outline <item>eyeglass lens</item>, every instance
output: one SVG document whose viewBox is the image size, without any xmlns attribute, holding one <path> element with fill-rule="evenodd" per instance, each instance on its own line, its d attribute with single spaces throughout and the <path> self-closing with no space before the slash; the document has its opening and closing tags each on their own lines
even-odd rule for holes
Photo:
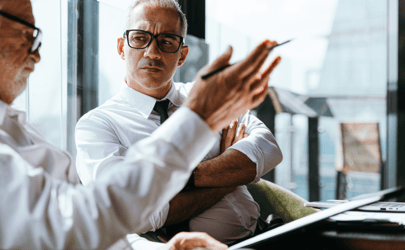
<svg viewBox="0 0 405 250">
<path fill-rule="evenodd" d="M 179 48 L 181 44 L 181 38 L 177 36 L 163 33 L 156 36 L 157 44 L 160 49 L 165 52 L 176 52 Z M 141 49 L 145 48 L 150 44 L 152 37 L 149 33 L 144 32 L 140 31 L 130 31 L 128 35 L 128 39 L 129 43 L 130 46 L 137 49 Z"/>
<path fill-rule="evenodd" d="M 42 37 L 42 33 L 40 29 L 36 29 L 34 33 L 34 38 L 35 38 L 31 47 L 31 48 L 30 52 L 33 53 L 37 51 L 41 45 Z"/>
</svg>

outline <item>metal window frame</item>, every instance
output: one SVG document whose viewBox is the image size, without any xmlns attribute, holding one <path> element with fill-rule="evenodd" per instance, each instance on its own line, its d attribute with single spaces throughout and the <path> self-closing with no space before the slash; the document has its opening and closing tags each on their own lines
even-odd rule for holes
<svg viewBox="0 0 405 250">
<path fill-rule="evenodd" d="M 98 107 L 98 93 L 99 65 L 98 61 L 99 45 L 99 3 L 95 0 L 68 0 L 68 74 L 67 91 L 68 95 L 67 102 L 67 149 L 74 157 L 76 153 L 74 137 L 76 124 L 80 117 L 92 109 Z"/>
<path fill-rule="evenodd" d="M 405 144 L 401 142 L 405 141 L 405 130 L 400 128 L 405 122 L 405 98 L 402 98 L 405 92 L 405 15 L 405 0 L 388 0 L 388 31 L 387 35 L 388 40 L 387 51 L 388 56 L 387 65 L 387 155 L 386 166 L 384 172 L 384 188 L 399 186 L 405 186 L 405 169 L 404 165 L 405 161 Z M 405 202 L 405 196 L 401 196 L 397 199 Z"/>
</svg>

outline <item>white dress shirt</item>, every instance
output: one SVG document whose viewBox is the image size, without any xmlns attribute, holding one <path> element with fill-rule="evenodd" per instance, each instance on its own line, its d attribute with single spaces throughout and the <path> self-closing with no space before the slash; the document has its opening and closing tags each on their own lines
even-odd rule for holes
<svg viewBox="0 0 405 250">
<path fill-rule="evenodd" d="M 187 181 L 193 168 L 200 162 L 215 142 L 212 132 L 201 118 L 186 107 L 182 107 L 169 119 L 147 139 L 141 141 L 129 148 L 126 157 L 116 166 L 105 171 L 105 175 L 98 175 L 98 181 L 85 187 L 77 183 L 77 178 L 69 154 L 47 143 L 30 125 L 25 123 L 25 113 L 13 109 L 0 100 L 0 249 L 104 249 L 129 233 L 141 233 L 149 228 L 148 218 L 172 199 L 182 188 Z M 195 140 L 203 142 L 195 145 Z"/>
<path fill-rule="evenodd" d="M 142 139 L 149 137 L 160 125 L 160 116 L 153 109 L 156 99 L 136 91 L 127 86 L 124 82 L 119 93 L 104 104 L 88 113 L 80 119 L 76 127 L 77 162 L 78 172 L 83 184 L 87 185 L 98 178 L 98 176 L 114 166 L 114 164 L 121 161 L 126 153 L 129 146 Z M 190 221 L 190 230 L 207 232 L 215 238 L 225 243 L 231 243 L 254 233 L 256 222 L 259 216 L 259 206 L 253 199 L 245 186 L 239 186 L 235 191 L 227 195 L 211 208 Z M 228 148 L 235 149 L 245 154 L 256 164 L 257 173 L 254 183 L 262 176 L 274 168 L 282 159 L 281 152 L 272 134 L 262 122 L 248 112 L 238 120 L 246 125 L 246 132 L 251 135 Z M 183 104 L 194 83 L 173 83 L 172 87 L 166 96 L 162 100 L 169 99 L 171 103 L 168 109 L 169 118 Z M 166 221 L 169 209 L 169 203 L 162 210 L 150 217 L 150 225 L 149 230 L 155 230 L 162 227 Z M 220 133 L 215 134 L 216 142 L 204 159 L 207 160 L 216 157 L 220 154 Z M 203 143 L 196 139 L 195 144 Z"/>
</svg>

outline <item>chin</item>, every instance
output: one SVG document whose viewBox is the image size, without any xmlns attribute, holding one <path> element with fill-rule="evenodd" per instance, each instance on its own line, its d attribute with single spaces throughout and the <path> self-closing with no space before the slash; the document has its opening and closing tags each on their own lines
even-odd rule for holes
<svg viewBox="0 0 405 250">
<path fill-rule="evenodd" d="M 136 82 L 144 88 L 146 89 L 153 90 L 161 89 L 166 87 L 171 81 L 171 80 L 164 79 L 152 77 L 137 77 L 137 80 L 134 81 Z"/>
<path fill-rule="evenodd" d="M 12 92 L 16 94 L 16 96 L 20 95 L 26 88 L 28 80 L 28 77 L 17 77 L 13 82 L 10 87 L 13 91 Z"/>
</svg>

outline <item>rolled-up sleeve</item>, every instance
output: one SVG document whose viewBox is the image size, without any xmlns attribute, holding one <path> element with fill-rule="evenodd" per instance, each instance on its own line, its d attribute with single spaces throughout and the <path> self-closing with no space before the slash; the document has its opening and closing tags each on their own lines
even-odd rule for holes
<svg viewBox="0 0 405 250">
<path fill-rule="evenodd" d="M 99 249 L 107 247 L 129 233 L 143 233 L 150 224 L 148 218 L 171 200 L 184 186 L 192 171 L 214 144 L 215 140 L 211 130 L 198 115 L 183 106 L 149 137 L 137 143 L 131 147 L 119 167 L 103 172 L 96 181 L 87 186 L 73 185 L 52 178 L 41 168 L 32 167 L 7 145 L 0 143 L 0 222 L 0 249 L 18 248 L 29 249 L 63 249 L 67 248 L 84 249 Z"/>
<path fill-rule="evenodd" d="M 249 136 L 239 141 L 227 149 L 234 149 L 239 151 L 248 156 L 250 160 L 256 164 L 256 175 L 255 180 L 251 183 L 255 183 L 259 181 L 261 177 L 273 169 L 281 162 L 283 158 L 282 153 L 273 135 L 270 130 L 266 127 L 264 123 L 254 116 L 249 111 L 242 116 L 242 117 L 238 119 L 238 124 L 244 123 L 246 127 L 245 133 L 249 133 Z"/>
</svg>

